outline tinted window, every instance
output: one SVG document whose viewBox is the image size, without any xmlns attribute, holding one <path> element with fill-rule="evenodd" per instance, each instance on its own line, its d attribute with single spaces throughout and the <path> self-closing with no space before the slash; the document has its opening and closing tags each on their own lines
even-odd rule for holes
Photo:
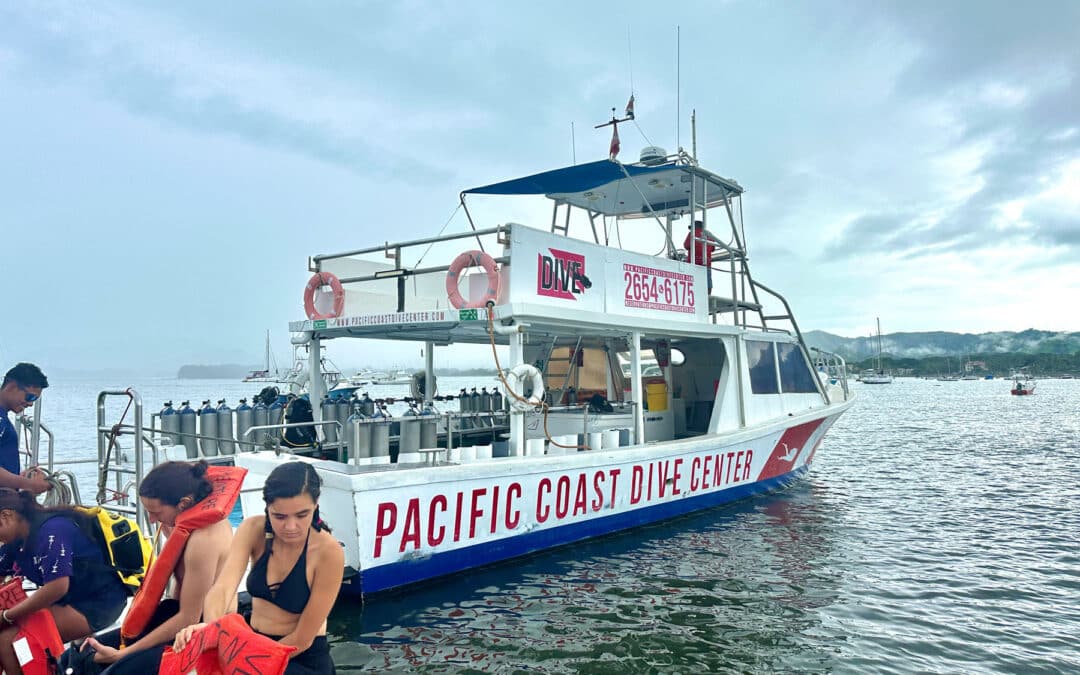
<svg viewBox="0 0 1080 675">
<path fill-rule="evenodd" d="M 774 394 L 779 393 L 775 367 L 776 367 L 775 356 L 772 342 L 746 340 L 745 345 L 747 354 L 752 394 Z"/>
<path fill-rule="evenodd" d="M 782 391 L 786 393 L 817 393 L 815 378 L 808 365 L 801 350 L 794 344 L 777 344 L 777 349 L 780 361 L 780 374 Z"/>
</svg>

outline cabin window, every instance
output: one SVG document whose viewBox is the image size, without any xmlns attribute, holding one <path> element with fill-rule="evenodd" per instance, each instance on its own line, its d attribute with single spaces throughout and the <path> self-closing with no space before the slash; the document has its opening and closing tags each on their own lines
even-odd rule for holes
<svg viewBox="0 0 1080 675">
<path fill-rule="evenodd" d="M 780 392 L 776 375 L 776 359 L 772 342 L 750 340 L 746 340 L 745 345 L 748 361 L 752 394 L 775 394 Z"/>
<path fill-rule="evenodd" d="M 797 344 L 781 343 L 776 345 L 779 357 L 780 367 L 781 388 L 784 393 L 818 393 L 815 378 Z"/>
</svg>

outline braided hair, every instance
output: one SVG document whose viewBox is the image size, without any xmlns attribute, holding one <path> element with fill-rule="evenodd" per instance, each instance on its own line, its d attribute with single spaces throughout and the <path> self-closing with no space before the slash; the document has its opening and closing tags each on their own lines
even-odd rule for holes
<svg viewBox="0 0 1080 675">
<path fill-rule="evenodd" d="M 307 493 L 316 505 L 312 520 L 312 527 L 317 531 L 331 531 L 329 525 L 321 519 L 318 501 L 321 491 L 321 479 L 311 464 L 299 461 L 295 461 L 281 464 L 272 471 L 263 484 L 263 498 L 267 507 L 275 500 L 281 498 L 291 498 Z M 271 522 L 267 508 L 264 530 L 268 539 L 273 537 Z"/>
</svg>

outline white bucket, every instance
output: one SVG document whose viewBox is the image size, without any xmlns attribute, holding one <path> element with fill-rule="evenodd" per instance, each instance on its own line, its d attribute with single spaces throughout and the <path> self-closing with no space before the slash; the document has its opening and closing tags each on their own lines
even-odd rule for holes
<svg viewBox="0 0 1080 675">
<path fill-rule="evenodd" d="M 476 446 L 466 446 L 460 448 L 460 461 L 463 463 L 467 463 L 477 461 Z"/>
<path fill-rule="evenodd" d="M 462 461 L 461 454 L 461 447 L 453 447 L 448 450 L 447 458 L 448 462 L 453 463 L 459 463 Z"/>
<path fill-rule="evenodd" d="M 602 449 L 613 449 L 619 447 L 619 429 L 613 429 L 602 432 Z"/>
<path fill-rule="evenodd" d="M 603 437 L 603 432 L 589 432 L 588 437 L 587 444 L 592 451 L 596 451 L 602 449 Z"/>
<path fill-rule="evenodd" d="M 475 446 L 475 450 L 476 456 L 477 461 L 489 460 L 492 459 L 492 445 L 484 445 L 482 446 Z"/>
<path fill-rule="evenodd" d="M 537 438 L 533 439 L 527 439 L 525 451 L 526 456 L 542 456 L 544 453 L 545 439 L 541 438 Z"/>
</svg>

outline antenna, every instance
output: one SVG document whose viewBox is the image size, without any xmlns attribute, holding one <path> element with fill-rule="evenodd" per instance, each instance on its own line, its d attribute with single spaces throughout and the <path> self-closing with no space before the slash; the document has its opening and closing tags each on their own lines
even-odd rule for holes
<svg viewBox="0 0 1080 675">
<path fill-rule="evenodd" d="M 681 103 L 680 99 L 681 93 L 681 26 L 677 26 L 677 67 L 676 90 L 676 148 L 681 151 L 681 135 L 680 131 Z"/>
<path fill-rule="evenodd" d="M 576 166 L 576 142 L 574 124 L 572 120 L 571 125 L 572 154 L 572 164 Z"/>
<path fill-rule="evenodd" d="M 634 94 L 633 72 L 632 51 L 632 43 L 631 38 L 630 27 L 628 24 L 627 30 L 628 52 L 629 73 L 631 94 Z"/>
<path fill-rule="evenodd" d="M 695 161 L 697 160 L 696 143 L 696 109 L 692 109 L 691 121 L 692 131 L 692 156 Z"/>
</svg>

